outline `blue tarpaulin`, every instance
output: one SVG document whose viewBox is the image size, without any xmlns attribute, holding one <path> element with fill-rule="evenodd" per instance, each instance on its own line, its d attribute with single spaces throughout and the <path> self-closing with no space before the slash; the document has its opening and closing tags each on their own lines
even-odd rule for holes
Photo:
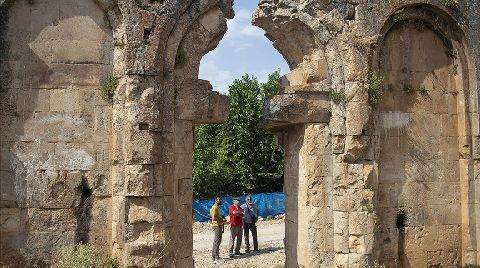
<svg viewBox="0 0 480 268">
<path fill-rule="evenodd" d="M 285 197 L 283 192 L 276 192 L 274 193 L 267 193 L 253 194 L 251 195 L 252 201 L 259 209 L 259 215 L 264 218 L 270 215 L 273 216 L 285 213 Z M 193 211 L 196 221 L 203 222 L 207 222 L 210 218 L 210 209 L 214 202 L 214 198 L 210 199 L 204 200 L 193 200 Z M 222 203 L 220 207 L 221 213 L 223 217 L 228 216 L 228 210 L 233 201 L 233 197 L 227 196 L 222 198 Z M 240 204 L 245 204 L 245 196 L 240 196 Z"/>
</svg>

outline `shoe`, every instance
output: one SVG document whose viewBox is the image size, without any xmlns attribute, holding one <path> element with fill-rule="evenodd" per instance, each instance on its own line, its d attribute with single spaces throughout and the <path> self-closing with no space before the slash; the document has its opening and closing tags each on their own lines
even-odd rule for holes
<svg viewBox="0 0 480 268">
<path fill-rule="evenodd" d="M 245 250 L 245 254 L 249 254 L 250 252 L 250 250 Z"/>
<path fill-rule="evenodd" d="M 243 253 L 237 252 L 239 253 L 235 253 L 235 255 L 243 255 Z"/>
<path fill-rule="evenodd" d="M 254 250 L 254 253 L 260 253 L 260 250 L 256 249 L 258 250 Z"/>
<path fill-rule="evenodd" d="M 214 259 L 213 262 L 213 264 L 218 264 L 218 263 L 217 259 Z"/>
<path fill-rule="evenodd" d="M 231 259 L 234 258 L 234 254 L 229 254 L 229 258 Z"/>
</svg>

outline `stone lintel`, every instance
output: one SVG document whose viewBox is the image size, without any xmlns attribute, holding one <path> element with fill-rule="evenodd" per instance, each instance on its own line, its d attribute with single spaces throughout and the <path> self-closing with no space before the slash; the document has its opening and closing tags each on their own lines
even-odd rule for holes
<svg viewBox="0 0 480 268">
<path fill-rule="evenodd" d="M 221 93 L 213 91 L 212 86 L 208 81 L 199 79 L 197 80 L 189 80 L 182 84 L 182 89 L 177 91 L 178 95 L 176 97 L 176 113 L 179 119 L 192 121 L 195 124 L 209 124 L 222 123 L 227 119 L 229 112 L 229 101 L 228 96 L 219 94 Z"/>
<path fill-rule="evenodd" d="M 292 125 L 306 123 L 328 123 L 331 116 L 331 110 L 329 97 L 327 92 L 298 92 L 289 94 L 275 95 L 267 99 L 264 106 L 264 119 L 260 124 L 261 127 L 273 132 L 277 132 L 278 130 Z"/>
</svg>

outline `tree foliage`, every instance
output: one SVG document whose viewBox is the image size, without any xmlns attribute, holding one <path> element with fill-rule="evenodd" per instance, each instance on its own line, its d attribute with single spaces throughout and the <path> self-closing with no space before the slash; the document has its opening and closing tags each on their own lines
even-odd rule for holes
<svg viewBox="0 0 480 268">
<path fill-rule="evenodd" d="M 240 79 L 235 80 L 229 88 L 230 106 L 230 113 L 226 123 L 219 125 L 203 125 L 195 127 L 195 147 L 193 159 L 193 176 L 194 198 L 208 198 L 217 195 L 236 195 L 248 192 L 267 192 L 282 191 L 283 183 L 283 151 L 275 144 L 273 135 L 258 127 L 262 117 L 263 104 L 266 98 L 278 92 L 279 82 L 279 71 L 269 75 L 267 83 L 259 83 L 255 77 L 245 75 Z"/>
</svg>

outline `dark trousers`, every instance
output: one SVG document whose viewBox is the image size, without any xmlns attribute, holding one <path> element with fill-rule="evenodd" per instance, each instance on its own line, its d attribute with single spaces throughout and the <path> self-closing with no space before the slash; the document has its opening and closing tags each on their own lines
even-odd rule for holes
<svg viewBox="0 0 480 268">
<path fill-rule="evenodd" d="M 242 238 L 242 225 L 238 225 L 240 226 L 231 226 L 230 229 L 230 235 L 231 233 L 229 244 L 229 254 L 232 255 L 234 250 L 234 244 L 235 246 L 235 253 L 240 253 L 241 242 Z M 235 245 L 235 241 L 236 239 L 236 243 Z"/>
<path fill-rule="evenodd" d="M 256 251 L 258 250 L 257 229 L 255 223 L 244 223 L 244 235 L 245 239 L 246 251 L 248 251 L 250 250 L 249 237 L 249 230 L 252 234 L 254 247 L 255 252 Z"/>
<path fill-rule="evenodd" d="M 222 226 L 215 225 L 213 228 L 214 232 L 214 238 L 212 251 L 212 255 L 213 259 L 219 258 L 219 248 L 221 243 L 222 237 Z"/>
</svg>

